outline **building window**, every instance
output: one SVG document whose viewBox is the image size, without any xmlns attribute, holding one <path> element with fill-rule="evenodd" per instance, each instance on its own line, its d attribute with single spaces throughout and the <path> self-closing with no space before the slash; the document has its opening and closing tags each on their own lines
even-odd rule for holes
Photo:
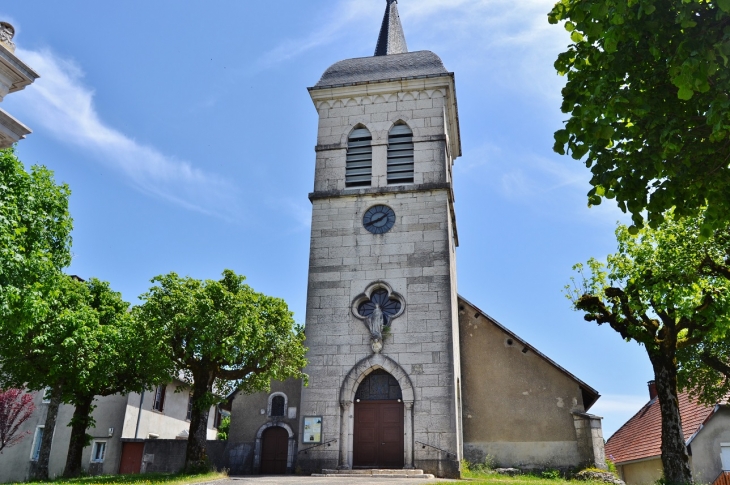
<svg viewBox="0 0 730 485">
<path fill-rule="evenodd" d="M 393 127 L 389 133 L 388 143 L 387 164 L 387 180 L 389 184 L 414 183 L 414 152 L 413 133 L 407 125 L 403 124 L 398 124 Z"/>
<path fill-rule="evenodd" d="M 279 392 L 270 395 L 268 402 L 268 416 L 273 417 L 284 417 L 286 412 L 287 404 L 287 398 L 286 394 Z"/>
<path fill-rule="evenodd" d="M 100 441 L 94 442 L 92 451 L 91 460 L 92 463 L 102 463 L 104 462 L 106 447 L 106 442 Z"/>
<path fill-rule="evenodd" d="M 38 461 L 42 442 L 44 431 L 44 426 L 37 426 L 35 433 L 34 438 L 31 455 L 31 461 Z"/>
<path fill-rule="evenodd" d="M 285 400 L 283 396 L 275 396 L 272 400 L 271 412 L 271 416 L 284 416 L 285 412 Z"/>
<path fill-rule="evenodd" d="M 155 395 L 153 405 L 153 410 L 157 411 L 162 412 L 164 408 L 165 395 L 166 391 L 166 385 L 161 385 L 156 388 Z"/>
<path fill-rule="evenodd" d="M 214 412 L 215 412 L 214 419 L 214 428 L 218 429 L 220 427 L 222 420 L 222 414 L 220 408 L 216 405 Z"/>
<path fill-rule="evenodd" d="M 350 135 L 348 141 L 348 147 L 346 161 L 346 187 L 367 187 L 371 186 L 372 172 L 372 137 L 370 132 L 365 128 L 356 128 Z"/>
<path fill-rule="evenodd" d="M 43 394 L 42 404 L 49 404 L 51 400 L 51 394 L 52 390 L 50 387 L 46 387 L 43 391 L 42 390 Z"/>
<path fill-rule="evenodd" d="M 186 420 L 190 421 L 192 417 L 193 403 L 192 398 L 192 394 L 189 394 L 189 398 L 187 408 L 187 413 Z"/>
</svg>

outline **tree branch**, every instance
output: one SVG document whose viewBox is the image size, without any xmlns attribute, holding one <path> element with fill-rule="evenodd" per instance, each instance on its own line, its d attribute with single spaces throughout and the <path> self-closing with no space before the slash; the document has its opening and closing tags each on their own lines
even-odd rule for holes
<svg viewBox="0 0 730 485">
<path fill-rule="evenodd" d="M 700 359 L 704 364 L 722 374 L 727 378 L 730 378 L 730 365 L 724 362 L 720 359 L 712 355 L 707 351 L 705 351 L 700 354 Z"/>
</svg>

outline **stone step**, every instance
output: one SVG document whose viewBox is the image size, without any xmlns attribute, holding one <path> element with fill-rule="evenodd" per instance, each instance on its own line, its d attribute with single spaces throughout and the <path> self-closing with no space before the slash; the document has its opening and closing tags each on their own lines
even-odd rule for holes
<svg viewBox="0 0 730 485">
<path fill-rule="evenodd" d="M 424 474 L 423 470 L 411 469 L 367 469 L 345 470 L 339 470 L 325 469 L 319 474 L 313 474 L 312 477 L 324 477 L 341 478 L 345 477 L 352 478 L 399 478 L 422 479 L 434 479 L 434 475 L 428 474 Z"/>
</svg>

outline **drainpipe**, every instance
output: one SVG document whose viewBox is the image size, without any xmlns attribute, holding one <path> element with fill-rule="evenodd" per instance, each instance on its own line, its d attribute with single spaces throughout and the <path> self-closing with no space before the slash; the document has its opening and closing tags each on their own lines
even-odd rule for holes
<svg viewBox="0 0 730 485">
<path fill-rule="evenodd" d="M 140 424 L 142 409 L 143 404 L 144 400 L 145 391 L 144 389 L 141 393 L 139 408 L 136 426 L 135 435 L 134 439 L 138 439 L 138 435 Z"/>
</svg>

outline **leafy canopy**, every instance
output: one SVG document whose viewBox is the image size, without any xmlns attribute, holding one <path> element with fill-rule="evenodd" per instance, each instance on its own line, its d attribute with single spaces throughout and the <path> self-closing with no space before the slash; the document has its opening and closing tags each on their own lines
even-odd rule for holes
<svg viewBox="0 0 730 485">
<path fill-rule="evenodd" d="M 259 293 L 244 283 L 245 277 L 226 269 L 220 281 L 208 280 L 202 281 L 172 273 L 154 278 L 151 282 L 158 283 L 140 298 L 145 302 L 135 309 L 137 319 L 145 322 L 158 332 L 162 352 L 170 358 L 170 375 L 181 376 L 190 384 L 199 379 L 211 380 L 208 390 L 215 389 L 215 396 L 211 391 L 203 402 L 199 396 L 194 397 L 195 404 L 202 409 L 209 407 L 234 390 L 253 392 L 269 389 L 270 380 L 283 380 L 290 377 L 304 378 L 305 354 L 303 329 L 296 324 L 284 300 Z"/>
<path fill-rule="evenodd" d="M 51 172 L 44 167 L 35 166 L 28 173 L 12 148 L 0 150 L 0 325 L 20 327 L 26 322 L 38 319 L 44 308 L 43 302 L 47 294 L 54 286 L 54 281 L 61 269 L 69 265 L 72 259 L 70 254 L 72 222 L 68 209 L 69 188 L 65 185 L 56 185 Z"/>
<path fill-rule="evenodd" d="M 730 0 L 560 0 L 548 15 L 550 23 L 564 22 L 573 43 L 555 62 L 556 71 L 568 77 L 563 93 L 562 111 L 571 115 L 564 128 L 556 132 L 554 150 L 561 154 L 570 153 L 575 160 L 583 159 L 592 172 L 589 204 L 599 205 L 603 198 L 616 200 L 620 208 L 631 213 L 634 224 L 633 233 L 644 224 L 644 210 L 651 226 L 657 228 L 666 211 L 674 207 L 676 216 L 697 216 L 705 206 L 702 235 L 709 238 L 713 229 L 722 228 L 730 219 L 730 69 Z"/>
<path fill-rule="evenodd" d="M 581 276 L 565 289 L 576 310 L 584 311 L 586 320 L 609 325 L 626 340 L 641 343 L 650 355 L 659 355 L 676 363 L 680 387 L 686 388 L 707 403 L 716 403 L 730 392 L 730 370 L 727 366 L 730 346 L 730 280 L 716 268 L 724 268 L 729 248 L 722 237 L 703 238 L 700 233 L 702 217 L 679 219 L 671 212 L 658 229 L 643 228 L 636 237 L 630 234 L 629 228 L 620 225 L 617 230 L 618 252 L 608 256 L 605 264 L 593 259 L 588 260 L 587 267 L 581 264 L 574 266 Z"/>
</svg>

